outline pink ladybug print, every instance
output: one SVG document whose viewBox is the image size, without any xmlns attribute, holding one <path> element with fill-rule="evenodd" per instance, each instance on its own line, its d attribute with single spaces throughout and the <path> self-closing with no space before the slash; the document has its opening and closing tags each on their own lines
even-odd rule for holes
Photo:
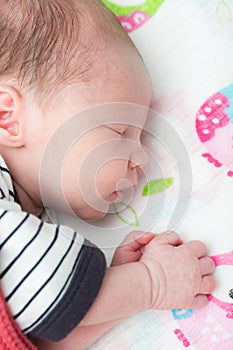
<svg viewBox="0 0 233 350">
<path fill-rule="evenodd" d="M 233 85 L 231 85 L 216 93 L 208 99 L 200 108 L 196 116 L 196 131 L 201 142 L 204 143 L 207 151 L 201 155 L 216 167 L 224 166 L 229 169 L 227 173 L 231 178 L 233 175 Z"/>
</svg>

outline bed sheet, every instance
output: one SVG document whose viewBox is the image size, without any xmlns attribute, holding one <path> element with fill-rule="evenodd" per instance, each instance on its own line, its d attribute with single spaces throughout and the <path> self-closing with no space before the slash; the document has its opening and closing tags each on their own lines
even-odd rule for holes
<svg viewBox="0 0 233 350">
<path fill-rule="evenodd" d="M 115 225 L 122 223 L 121 232 L 110 238 L 106 232 L 106 255 L 110 261 L 112 252 L 108 247 L 117 245 L 128 231 L 134 228 L 145 230 L 149 226 L 153 231 L 158 232 L 169 229 L 176 229 L 184 240 L 201 239 L 207 244 L 217 266 L 215 274 L 218 286 L 210 297 L 208 306 L 198 311 L 191 310 L 149 311 L 128 318 L 96 342 L 89 350 L 112 349 L 129 350 L 181 349 L 186 348 L 200 350 L 226 350 L 233 349 L 233 0 L 103 0 L 117 15 L 140 51 L 148 68 L 152 80 L 153 90 L 153 125 L 148 126 L 149 133 L 145 138 L 145 144 L 151 152 L 151 160 L 146 170 L 147 178 L 142 180 L 133 201 L 122 210 L 116 207 Z M 99 241 L 90 229 L 88 238 L 99 244 L 104 240 Z M 113 227 L 109 219 L 105 218 L 99 226 Z"/>
</svg>

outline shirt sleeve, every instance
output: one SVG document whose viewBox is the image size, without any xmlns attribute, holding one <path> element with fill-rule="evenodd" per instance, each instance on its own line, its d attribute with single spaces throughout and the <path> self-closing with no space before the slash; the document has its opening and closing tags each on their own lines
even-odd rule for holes
<svg viewBox="0 0 233 350">
<path fill-rule="evenodd" d="M 20 205 L 15 202 L 15 195 L 8 168 L 0 162 L 0 276 L 4 295 L 13 316 L 23 332 L 29 337 L 35 337 L 54 341 L 58 341 L 66 337 L 83 318 L 94 301 L 102 283 L 106 269 L 106 263 L 104 255 L 95 245 L 85 239 L 77 232 L 66 226 L 49 224 L 30 214 L 23 212 Z"/>
</svg>

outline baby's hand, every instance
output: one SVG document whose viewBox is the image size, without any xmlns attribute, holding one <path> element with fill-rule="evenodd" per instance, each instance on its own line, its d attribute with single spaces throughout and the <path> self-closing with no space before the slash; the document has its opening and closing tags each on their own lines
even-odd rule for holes
<svg viewBox="0 0 233 350">
<path fill-rule="evenodd" d="M 130 233 L 129 233 L 118 248 L 116 250 L 113 257 L 111 264 L 111 266 L 115 266 L 127 263 L 135 262 L 139 261 L 143 253 L 145 245 L 147 245 L 155 236 L 155 234 L 148 232 L 138 231 L 134 231 Z"/>
<path fill-rule="evenodd" d="M 152 308 L 161 309 L 184 308 L 199 308 L 205 306 L 208 301 L 206 294 L 211 293 L 215 286 L 214 278 L 210 275 L 214 272 L 215 266 L 213 260 L 207 256 L 207 249 L 204 243 L 197 241 L 192 241 L 183 244 L 177 233 L 171 232 L 169 233 L 163 233 L 158 235 L 145 247 L 144 252 L 140 260 L 146 267 L 152 281 L 151 304 Z"/>
</svg>

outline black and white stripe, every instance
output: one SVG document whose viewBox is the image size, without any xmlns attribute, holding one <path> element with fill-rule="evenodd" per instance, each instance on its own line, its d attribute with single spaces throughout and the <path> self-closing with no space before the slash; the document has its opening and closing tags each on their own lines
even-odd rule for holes
<svg viewBox="0 0 233 350">
<path fill-rule="evenodd" d="M 10 230 L 5 230 L 4 234 L 0 234 L 4 239 L 0 245 L 0 275 L 2 282 L 3 289 L 6 300 L 14 316 L 21 328 L 31 328 L 31 323 L 35 324 L 35 320 L 41 319 L 41 315 L 45 314 L 45 311 L 49 312 L 55 300 L 59 301 L 58 295 L 62 296 L 65 291 L 64 286 L 64 281 L 68 280 L 82 245 L 76 243 L 77 233 L 70 229 L 49 224 L 42 222 L 34 216 L 21 212 L 13 212 L 7 211 L 0 222 L 0 233 L 2 233 L 9 222 Z M 79 241 L 83 241 L 83 237 L 78 237 Z"/>
<path fill-rule="evenodd" d="M 30 214 L 23 212 L 19 204 L 14 201 L 15 196 L 9 172 L 4 162 L 0 156 L 0 277 L 4 295 L 13 316 L 18 324 L 25 334 L 32 334 L 36 337 L 35 329 L 39 332 L 39 336 L 43 338 L 43 333 L 55 339 L 64 336 L 71 330 L 71 323 L 75 326 L 72 307 L 63 310 L 61 305 L 68 303 L 72 305 L 72 300 L 66 300 L 75 292 L 74 300 L 77 316 L 75 322 L 79 322 L 93 301 L 93 295 L 97 294 L 101 284 L 106 266 L 103 254 L 95 247 L 84 246 L 84 238 L 69 227 L 47 223 Z M 56 314 L 62 311 L 67 318 L 60 323 L 50 321 L 62 316 Z M 89 297 L 86 297 L 88 285 L 93 289 Z M 88 265 L 85 259 L 89 256 Z M 81 303 L 78 302 L 80 296 Z M 67 314 L 67 309 L 71 314 Z M 84 279 L 85 283 L 81 284 Z"/>
</svg>

